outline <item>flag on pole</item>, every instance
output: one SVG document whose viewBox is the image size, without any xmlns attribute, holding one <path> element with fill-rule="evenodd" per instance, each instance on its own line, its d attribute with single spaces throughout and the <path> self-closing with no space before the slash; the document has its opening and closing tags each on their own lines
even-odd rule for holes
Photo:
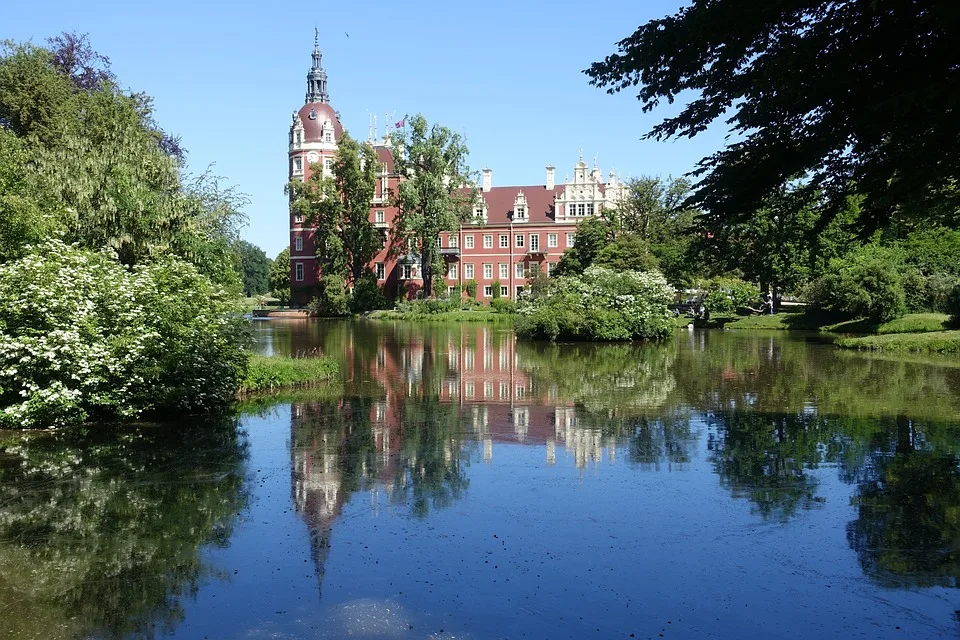
<svg viewBox="0 0 960 640">
<path fill-rule="evenodd" d="M 404 118 L 399 121 L 395 123 L 395 128 L 399 129 L 404 127 L 405 125 L 405 115 Z"/>
</svg>

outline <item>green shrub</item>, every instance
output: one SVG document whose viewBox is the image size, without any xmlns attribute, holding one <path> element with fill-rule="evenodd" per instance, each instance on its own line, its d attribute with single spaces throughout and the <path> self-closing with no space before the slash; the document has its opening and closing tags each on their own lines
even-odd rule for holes
<svg viewBox="0 0 960 640">
<path fill-rule="evenodd" d="M 0 266 L 0 428 L 41 428 L 74 425 L 90 420 L 111 420 L 149 416 L 221 411 L 231 401 L 247 368 L 246 334 L 227 293 L 215 286 L 191 265 L 169 257 L 128 270 L 109 255 L 82 250 L 53 240 L 39 247 L 31 247 L 23 258 Z"/>
<path fill-rule="evenodd" d="M 501 298 L 501 283 L 499 280 L 495 280 L 491 283 L 492 289 L 492 301 L 497 300 Z"/>
<path fill-rule="evenodd" d="M 509 314 L 515 313 L 516 309 L 516 303 L 510 299 L 504 298 L 494 298 L 490 305 L 496 313 Z"/>
<path fill-rule="evenodd" d="M 564 276 L 556 279 L 553 286 L 541 297 L 522 300 L 517 306 L 516 330 L 519 337 L 532 339 L 615 341 L 665 338 L 673 329 L 672 317 L 667 308 L 675 295 L 660 272 L 618 272 L 601 267 L 594 266 L 586 269 L 582 276 Z"/>
<path fill-rule="evenodd" d="M 468 296 L 473 299 L 477 299 L 478 284 L 476 280 L 470 278 L 465 284 L 466 291 Z"/>
<path fill-rule="evenodd" d="M 387 301 L 380 286 L 377 281 L 375 275 L 371 272 L 367 270 L 359 280 L 355 283 L 352 298 L 350 302 L 350 309 L 352 313 L 364 313 L 369 311 L 388 308 Z"/>
<path fill-rule="evenodd" d="M 867 245 L 854 251 L 846 257 L 832 260 L 823 275 L 812 284 L 808 291 L 808 296 L 814 308 L 841 318 L 864 318 L 873 322 L 885 322 L 901 316 L 907 312 L 906 297 L 903 285 L 903 274 L 905 270 L 902 253 L 895 249 L 873 245 Z"/>
<path fill-rule="evenodd" d="M 329 317 L 339 317 L 348 315 L 350 310 L 350 296 L 347 290 L 345 280 L 341 275 L 329 274 L 322 277 L 318 286 L 318 295 L 310 303 L 311 310 L 322 316 Z"/>
<path fill-rule="evenodd" d="M 960 284 L 956 284 L 947 298 L 944 311 L 950 314 L 950 318 L 949 322 L 952 327 L 960 328 Z"/>
<path fill-rule="evenodd" d="M 706 292 L 705 305 L 711 312 L 720 313 L 732 312 L 743 307 L 755 305 L 760 292 L 758 287 L 754 284 L 737 278 L 717 277 L 710 280 L 705 286 Z"/>
</svg>

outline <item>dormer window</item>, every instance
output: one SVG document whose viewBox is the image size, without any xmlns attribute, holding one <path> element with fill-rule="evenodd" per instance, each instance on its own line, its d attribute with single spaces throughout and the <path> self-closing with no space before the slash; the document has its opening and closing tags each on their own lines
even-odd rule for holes
<svg viewBox="0 0 960 640">
<path fill-rule="evenodd" d="M 521 190 L 518 192 L 514 202 L 513 211 L 513 222 L 526 222 L 528 218 L 528 205 L 526 197 Z"/>
<path fill-rule="evenodd" d="M 332 142 L 332 133 L 330 132 L 325 132 L 324 136 L 324 140 L 327 144 Z"/>
<path fill-rule="evenodd" d="M 303 132 L 299 129 L 296 133 L 296 141 L 297 145 L 302 143 L 302 138 Z"/>
</svg>

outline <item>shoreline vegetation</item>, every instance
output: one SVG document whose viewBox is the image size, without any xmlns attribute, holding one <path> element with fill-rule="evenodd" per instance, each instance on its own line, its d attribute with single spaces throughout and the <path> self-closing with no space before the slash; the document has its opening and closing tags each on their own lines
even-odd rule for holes
<svg viewBox="0 0 960 640">
<path fill-rule="evenodd" d="M 298 358 L 286 356 L 271 356 L 251 355 L 246 375 L 241 383 L 237 393 L 238 397 L 244 397 L 255 393 L 288 390 L 306 387 L 330 381 L 339 372 L 339 366 L 336 360 L 328 356 Z"/>
</svg>

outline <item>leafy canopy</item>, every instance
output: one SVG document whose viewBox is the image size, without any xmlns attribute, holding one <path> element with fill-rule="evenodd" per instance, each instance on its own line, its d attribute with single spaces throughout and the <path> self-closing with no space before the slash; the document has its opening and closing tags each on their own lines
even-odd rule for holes
<svg viewBox="0 0 960 640">
<path fill-rule="evenodd" d="M 430 126 L 424 116 L 419 114 L 410 118 L 407 129 L 397 133 L 392 144 L 396 171 L 403 177 L 391 200 L 399 210 L 393 229 L 393 246 L 405 251 L 408 247 L 420 256 L 425 295 L 431 295 L 434 273 L 444 273 L 442 257 L 436 245 L 439 234 L 445 231 L 455 231 L 460 224 L 470 219 L 476 195 L 470 179 L 466 161 L 468 150 L 461 136 L 445 127 L 435 124 Z"/>
<path fill-rule="evenodd" d="M 685 103 L 677 114 L 665 118 L 646 135 L 650 138 L 694 137 L 719 118 L 726 118 L 736 140 L 699 163 L 697 174 L 702 177 L 691 200 L 720 220 L 737 220 L 759 208 L 768 194 L 794 176 L 808 175 L 810 189 L 821 190 L 836 212 L 853 189 L 865 196 L 857 221 L 865 229 L 881 228 L 898 211 L 957 225 L 960 194 L 955 185 L 960 175 L 960 46 L 960 5 L 954 2 L 895 0 L 883 2 L 868 0 L 757 2 L 746 0 L 695 0 L 676 14 L 648 22 L 618 44 L 618 52 L 587 68 L 591 83 L 612 93 L 639 87 L 637 96 L 646 112 L 677 99 Z"/>
</svg>

